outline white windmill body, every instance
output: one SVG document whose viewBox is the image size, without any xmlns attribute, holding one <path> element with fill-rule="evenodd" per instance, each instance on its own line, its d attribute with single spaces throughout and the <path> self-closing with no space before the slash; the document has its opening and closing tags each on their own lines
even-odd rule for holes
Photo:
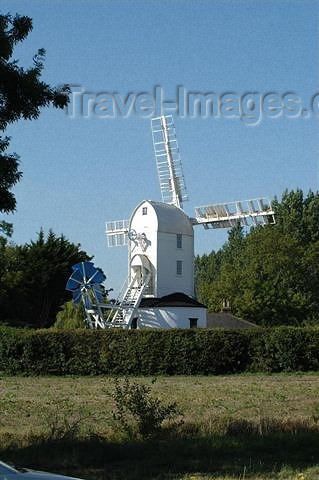
<svg viewBox="0 0 319 480">
<path fill-rule="evenodd" d="M 186 214 L 178 207 L 164 203 L 145 200 L 137 206 L 132 215 L 129 227 L 130 235 L 133 239 L 129 243 L 129 279 L 135 278 L 135 286 L 147 281 L 138 309 L 135 313 L 133 326 L 153 328 L 189 328 L 190 319 L 200 327 L 206 327 L 206 308 L 194 300 L 194 238 L 192 222 Z"/>
<path fill-rule="evenodd" d="M 202 225 L 206 228 L 230 228 L 239 222 L 243 225 L 274 223 L 274 215 L 269 202 L 265 199 L 249 200 L 195 208 L 196 218 L 192 218 L 186 215 L 182 208 L 183 201 L 188 200 L 187 196 L 178 146 L 172 116 L 162 116 L 152 120 L 153 141 L 163 202 L 144 200 L 137 206 L 128 220 L 106 223 L 106 230 L 109 246 L 128 245 L 128 278 L 119 296 L 114 309 L 109 315 L 105 325 L 124 328 L 183 328 L 206 327 L 206 307 L 198 302 L 194 296 L 194 237 L 193 226 Z"/>
<path fill-rule="evenodd" d="M 144 274 L 149 271 L 150 277 L 147 294 L 157 297 L 161 297 L 178 291 L 194 297 L 194 243 L 193 226 L 188 216 L 180 209 L 172 205 L 146 200 L 136 207 L 131 218 L 130 229 L 144 234 L 140 241 L 130 241 L 129 250 L 129 258 L 130 274 L 131 278 L 139 269 L 138 265 L 143 264 Z"/>
</svg>

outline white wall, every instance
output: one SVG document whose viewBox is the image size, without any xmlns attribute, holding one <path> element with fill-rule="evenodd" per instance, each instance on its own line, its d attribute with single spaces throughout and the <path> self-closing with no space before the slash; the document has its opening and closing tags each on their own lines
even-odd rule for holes
<svg viewBox="0 0 319 480">
<path fill-rule="evenodd" d="M 176 292 L 181 292 L 194 297 L 194 245 L 193 236 L 182 234 L 182 249 L 177 248 L 177 234 L 158 232 L 157 237 L 157 266 L 157 297 L 161 297 Z M 176 264 L 177 260 L 182 260 L 182 275 L 176 275 Z"/>
<path fill-rule="evenodd" d="M 138 234 L 145 233 L 147 241 L 146 249 L 142 248 L 142 246 L 133 242 L 129 242 L 129 266 L 131 259 L 136 255 L 145 255 L 150 261 L 152 272 L 152 278 L 153 294 L 156 293 L 157 267 L 157 217 L 155 212 L 149 202 L 145 201 L 137 207 L 132 216 L 130 225 L 130 229 L 134 229 Z M 147 215 L 142 215 L 143 207 L 147 207 Z M 129 274 L 131 274 L 130 269 L 130 265 L 129 268 Z"/>
<path fill-rule="evenodd" d="M 163 208 L 157 202 L 156 212 L 152 204 L 148 201 L 143 201 L 136 209 L 133 213 L 130 225 L 130 229 L 134 229 L 138 233 L 145 233 L 147 241 L 147 245 L 146 250 L 130 241 L 129 248 L 129 264 L 134 255 L 145 255 L 149 260 L 152 267 L 153 283 L 153 296 L 160 297 L 177 292 L 181 292 L 194 297 L 194 244 L 193 229 L 189 220 L 183 212 L 176 208 L 167 211 L 168 206 L 164 204 Z M 176 269 L 177 259 L 182 261 L 182 274 L 177 276 Z M 177 234 L 182 234 L 182 249 L 177 248 Z M 146 206 L 147 210 L 147 215 L 141 214 Z M 160 215 L 160 220 L 157 215 Z"/>
<path fill-rule="evenodd" d="M 180 328 L 189 329 L 190 325 L 189 318 L 197 318 L 198 320 L 197 324 L 198 328 L 207 328 L 207 322 L 206 315 L 207 311 L 205 308 L 187 307 L 157 307 L 148 309 L 144 308 L 139 309 L 139 319 L 138 323 L 140 328 Z"/>
</svg>

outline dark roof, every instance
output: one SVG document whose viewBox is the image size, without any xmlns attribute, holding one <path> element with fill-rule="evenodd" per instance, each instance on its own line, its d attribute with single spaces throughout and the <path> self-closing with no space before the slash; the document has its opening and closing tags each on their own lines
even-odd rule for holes
<svg viewBox="0 0 319 480">
<path fill-rule="evenodd" d="M 148 308 L 169 306 L 174 307 L 187 307 L 208 308 L 199 302 L 195 299 L 190 297 L 183 293 L 179 292 L 175 292 L 175 293 L 165 296 L 158 298 L 152 297 L 142 298 L 140 303 L 139 308 Z"/>
<path fill-rule="evenodd" d="M 207 313 L 207 328 L 215 328 L 236 329 L 244 329 L 258 327 L 255 324 L 242 319 L 235 316 L 228 312 L 222 312 L 218 313 Z"/>
</svg>

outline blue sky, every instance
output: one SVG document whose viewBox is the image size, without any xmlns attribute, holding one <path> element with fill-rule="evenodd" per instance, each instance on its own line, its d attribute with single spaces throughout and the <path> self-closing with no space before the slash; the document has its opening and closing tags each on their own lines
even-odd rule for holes
<svg viewBox="0 0 319 480">
<path fill-rule="evenodd" d="M 318 92 L 318 20 L 319 4 L 315 1 L 133 1 L 1 1 L 1 12 L 27 14 L 33 19 L 34 29 L 26 41 L 16 48 L 15 56 L 24 67 L 30 65 L 37 48 L 44 47 L 47 51 L 43 79 L 54 85 L 65 83 L 80 85 L 87 91 L 127 94 L 147 92 L 153 94 L 156 85 L 162 86 L 166 99 L 175 99 L 177 86 L 182 85 L 189 91 L 222 94 L 233 91 L 242 97 L 246 92 L 277 93 L 296 92 L 308 109 L 312 96 Z M 133 112 L 126 118 L 117 115 L 113 118 L 81 117 L 69 118 L 65 112 L 47 108 L 36 121 L 21 121 L 11 126 L 7 133 L 12 136 L 11 149 L 20 155 L 24 178 L 14 189 L 18 202 L 16 214 L 3 217 L 14 224 L 14 242 L 23 243 L 33 240 L 41 227 L 65 234 L 70 240 L 82 245 L 107 275 L 107 288 L 118 289 L 126 277 L 126 247 L 107 249 L 104 231 L 106 220 L 128 218 L 134 207 L 143 199 L 161 199 L 153 151 L 149 118 L 141 118 Z M 193 216 L 193 207 L 213 203 L 265 196 L 280 196 L 285 188 L 318 189 L 318 120 L 315 116 L 292 118 L 264 118 L 256 125 L 247 125 L 238 118 L 182 118 L 174 116 L 190 202 L 185 203 L 186 212 Z M 196 254 L 219 248 L 228 235 L 225 231 L 208 231 L 196 226 L 195 235 Z"/>
</svg>

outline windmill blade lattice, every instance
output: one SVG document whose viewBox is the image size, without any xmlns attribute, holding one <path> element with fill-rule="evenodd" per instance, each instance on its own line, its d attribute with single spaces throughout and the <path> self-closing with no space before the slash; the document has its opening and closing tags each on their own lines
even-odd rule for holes
<svg viewBox="0 0 319 480">
<path fill-rule="evenodd" d="M 82 262 L 75 264 L 72 268 L 73 271 L 66 285 L 66 289 L 72 292 L 73 296 L 73 302 L 78 305 L 82 298 L 85 309 L 90 309 L 92 306 L 102 302 L 103 298 L 104 289 L 101 284 L 105 281 L 106 277 L 102 270 L 94 266 L 93 262 Z"/>
<path fill-rule="evenodd" d="M 188 200 L 180 154 L 176 134 L 175 127 L 172 115 L 153 118 L 151 122 L 154 149 L 163 202 L 182 208 L 184 201 Z"/>
</svg>

